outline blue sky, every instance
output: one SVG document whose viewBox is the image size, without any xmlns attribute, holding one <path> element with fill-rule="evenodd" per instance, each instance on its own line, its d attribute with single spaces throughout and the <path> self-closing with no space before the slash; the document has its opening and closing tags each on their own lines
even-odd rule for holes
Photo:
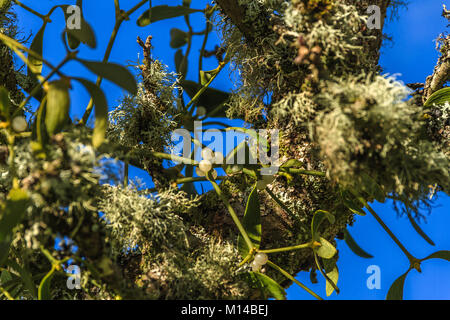
<svg viewBox="0 0 450 320">
<path fill-rule="evenodd" d="M 339 282 L 340 294 L 333 293 L 330 299 L 384 299 L 391 283 L 408 268 L 408 261 L 383 230 L 370 215 L 363 217 L 358 216 L 353 227 L 349 228 L 352 235 L 363 248 L 375 257 L 371 259 L 363 259 L 356 256 L 348 249 L 344 242 L 338 240 L 340 277 Z M 385 32 L 392 36 L 395 41 L 383 47 L 380 63 L 385 73 L 398 74 L 398 78 L 406 83 L 413 82 L 423 82 L 432 71 L 437 58 L 434 39 L 447 28 L 445 21 L 441 16 L 442 0 L 411 0 L 408 10 L 401 9 L 398 20 L 387 22 Z M 421 223 L 422 228 L 436 243 L 435 247 L 430 246 L 414 231 L 405 217 L 399 218 L 393 209 L 391 203 L 374 203 L 373 207 L 391 229 L 413 254 L 421 258 L 437 250 L 450 250 L 450 239 L 448 235 L 450 198 L 444 194 L 440 194 L 431 215 L 427 217 L 427 223 Z M 178 18 L 161 21 L 144 28 L 137 27 L 135 22 L 143 8 L 122 25 L 109 61 L 133 65 L 137 63 L 141 50 L 135 40 L 138 35 L 144 40 L 150 33 L 153 37 L 153 57 L 161 59 L 170 69 L 174 70 L 173 56 L 176 50 L 169 48 L 169 32 L 171 28 L 185 29 L 184 18 Z M 450 262 L 433 260 L 422 264 L 422 275 L 414 270 L 408 275 L 405 286 L 404 299 L 450 299 Z M 95 60 L 101 60 L 114 23 L 114 10 L 113 1 L 107 0 L 84 1 L 84 16 L 92 25 L 97 36 L 98 45 L 96 49 L 82 47 L 79 57 Z M 46 28 L 44 57 L 56 65 L 65 54 L 60 38 L 64 24 L 63 13 L 59 10 L 52 15 L 53 22 Z M 80 118 L 90 98 L 81 86 L 75 83 L 71 93 L 72 103 L 71 116 Z M 33 16 L 17 7 L 20 31 L 26 36 L 32 31 L 36 32 L 42 23 L 39 18 Z M 370 265 L 379 266 L 381 273 L 381 289 L 368 290 L 366 283 L 367 279 L 370 275 L 365 272 Z M 102 87 L 112 108 L 123 95 L 120 89 L 107 81 L 103 81 Z M 198 37 L 194 43 L 192 50 L 193 54 L 187 79 L 197 80 L 197 58 L 202 38 Z M 73 61 L 63 69 L 67 74 L 84 77 L 95 81 L 95 76 Z M 60 1 L 38 1 L 23 0 L 22 2 L 45 14 L 54 4 L 67 3 Z M 310 284 L 308 273 L 300 273 L 297 278 L 321 295 L 325 297 L 325 283 L 318 275 L 319 284 Z M 213 83 L 213 87 L 228 91 L 232 84 L 227 72 L 223 72 Z M 295 285 L 288 289 L 288 299 L 310 299 L 311 296 Z M 201 14 L 192 14 L 191 21 L 195 31 L 203 30 L 205 22 Z M 148 182 L 149 178 L 146 173 L 132 168 L 130 175 L 139 177 Z M 214 58 L 205 59 L 204 70 L 214 69 L 217 63 Z M 209 39 L 207 49 L 211 50 L 219 40 L 213 32 Z M 203 8 L 207 0 L 194 0 L 192 7 Z M 182 1 L 153 1 L 153 5 L 164 4 L 178 4 Z M 122 1 L 125 10 L 139 1 Z"/>
</svg>

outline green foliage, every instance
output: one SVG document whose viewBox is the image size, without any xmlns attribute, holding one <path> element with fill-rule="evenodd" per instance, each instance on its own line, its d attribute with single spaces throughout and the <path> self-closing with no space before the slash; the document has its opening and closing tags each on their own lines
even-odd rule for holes
<svg viewBox="0 0 450 320">
<path fill-rule="evenodd" d="M 55 6 L 45 15 L 18 2 L 23 8 L 44 21 L 28 47 L 15 40 L 16 30 L 7 11 L 10 3 L 2 3 L 0 43 L 0 234 L 1 298 L 48 299 L 231 299 L 286 298 L 285 289 L 292 281 L 318 299 L 322 298 L 293 277 L 298 271 L 318 270 L 326 280 L 325 294 L 339 293 L 338 253 L 333 239 L 342 232 L 349 247 L 362 258 L 373 257 L 358 246 L 347 230 L 355 214 L 365 216 L 364 208 L 377 220 L 411 262 L 408 271 L 392 284 L 387 299 L 401 299 L 407 273 L 429 259 L 450 260 L 448 251 L 439 251 L 420 260 L 412 256 L 367 203 L 391 198 L 402 203 L 413 227 L 429 244 L 434 244 L 414 219 L 421 204 L 430 205 L 430 190 L 449 192 L 448 104 L 447 88 L 435 92 L 422 107 L 403 84 L 379 74 L 377 63 L 381 35 L 363 28 L 367 17 L 362 2 L 323 0 L 236 0 L 231 12 L 219 2 L 199 9 L 190 7 L 191 1 L 183 1 L 183 5 L 149 7 L 136 21 L 142 27 L 161 20 L 184 16 L 188 29 L 171 28 L 169 44 L 174 50 L 176 73 L 168 72 L 163 60 L 153 59 L 151 38 L 137 40 L 143 51 L 143 60 L 137 66 L 139 81 L 122 65 L 108 62 L 120 26 L 128 20 L 134 21 L 133 13 L 150 2 L 142 1 L 127 12 L 116 1 L 115 27 L 103 57 L 92 61 L 77 57 L 86 47 L 96 48 L 97 42 L 92 26 L 81 16 L 81 29 L 62 29 L 66 55 L 59 63 L 47 61 L 45 32 L 52 24 L 54 10 L 63 9 L 66 21 L 68 4 Z M 245 141 L 226 156 L 231 159 L 239 149 L 246 151 L 246 163 L 235 166 L 223 165 L 225 176 L 216 177 L 213 169 L 200 177 L 196 151 L 173 167 L 171 133 L 178 128 L 193 131 L 194 120 L 212 119 L 211 125 L 251 135 L 268 151 L 271 141 L 246 129 L 280 129 L 280 166 L 273 176 L 261 176 L 263 166 Z M 81 120 L 77 123 L 69 117 L 71 81 L 78 81 L 92 97 Z M 66 291 L 63 265 L 71 260 L 82 268 L 81 291 Z M 107 97 L 99 85 L 104 78 L 128 91 L 108 115 Z M 63 73 L 63 65 L 75 60 L 97 76 L 97 83 Z M 227 65 L 236 88 L 229 93 L 210 86 Z M 192 44 L 196 36 L 202 37 L 196 81 L 188 79 L 188 68 L 192 68 Z M 149 188 L 128 176 L 132 165 L 150 174 L 154 187 Z M 199 12 L 206 18 L 203 31 L 193 30 L 188 16 Z M 208 38 L 214 27 L 222 33 L 222 43 L 210 52 Z M 244 118 L 246 127 L 230 127 L 214 117 Z M 211 183 L 214 190 L 197 194 L 194 182 Z M 208 71 L 203 69 L 203 59 L 214 56 L 218 67 Z M 27 65 L 27 75 L 15 69 L 13 54 Z M 94 128 L 87 125 L 92 109 L 96 111 Z M 59 250 L 54 249 L 56 238 L 64 238 Z M 24 130 L 15 130 L 15 119 L 23 124 Z M 32 111 L 32 99 L 36 99 L 41 105 Z M 192 136 L 197 149 L 205 147 Z"/>
</svg>

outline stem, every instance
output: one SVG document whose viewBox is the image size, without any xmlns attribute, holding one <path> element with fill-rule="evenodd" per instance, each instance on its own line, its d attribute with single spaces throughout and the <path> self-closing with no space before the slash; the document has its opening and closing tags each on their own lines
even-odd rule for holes
<svg viewBox="0 0 450 320">
<path fill-rule="evenodd" d="M 207 19 L 206 24 L 206 28 L 204 37 L 200 51 L 199 61 L 198 66 L 199 64 L 198 82 L 201 83 L 201 76 L 200 71 L 202 70 L 204 51 L 205 53 L 205 48 L 207 43 L 209 32 L 209 27 L 210 23 L 209 19 Z"/>
<path fill-rule="evenodd" d="M 250 251 L 254 248 L 254 246 L 248 235 L 237 216 L 233 208 L 230 204 L 227 198 L 222 192 L 220 188 L 215 181 L 211 179 L 210 181 L 218 195 L 224 203 L 230 214 L 234 222 L 238 228 Z"/>
<path fill-rule="evenodd" d="M 285 247 L 273 249 L 263 250 L 258 250 L 258 252 L 267 253 L 275 253 L 289 251 L 303 249 L 307 248 L 311 248 L 315 245 L 314 244 L 313 242 L 309 242 L 307 243 L 294 246 Z"/>
<path fill-rule="evenodd" d="M 301 174 L 314 176 L 325 177 L 327 173 L 318 171 L 313 170 L 309 170 L 292 168 L 286 168 L 280 167 L 280 171 L 281 171 L 293 174 Z"/>
<path fill-rule="evenodd" d="M 226 64 L 226 62 L 221 62 L 217 68 L 216 67 L 216 72 L 204 86 L 200 89 L 186 106 L 186 109 L 190 109 L 188 108 L 195 103 L 206 90 L 213 81 L 224 67 Z"/>
<path fill-rule="evenodd" d="M 185 177 L 187 178 L 182 178 L 175 180 L 176 185 L 177 184 L 180 184 L 192 182 L 207 181 L 208 181 L 208 178 L 204 177 Z M 218 176 L 218 177 L 213 180 L 223 180 L 227 178 L 227 176 Z"/>
<path fill-rule="evenodd" d="M 33 14 L 37 16 L 43 20 L 45 21 L 47 17 L 31 8 L 23 4 L 19 1 L 18 0 L 14 0 L 15 3 L 27 11 L 28 11 Z"/>
<path fill-rule="evenodd" d="M 323 299 L 310 289 L 303 284 L 297 280 L 291 275 L 283 269 L 277 265 L 270 261 L 268 261 L 267 264 L 271 267 L 278 271 L 282 274 L 287 278 L 295 283 L 314 297 L 319 300 L 323 300 Z"/>
<path fill-rule="evenodd" d="M 8 300 L 15 300 L 6 289 L 4 289 L 1 285 L 0 287 L 0 292 L 5 295 Z"/>
<path fill-rule="evenodd" d="M 412 263 L 417 260 L 413 255 L 409 253 L 409 252 L 398 239 L 389 228 L 378 215 L 369 205 L 364 198 L 357 193 L 353 191 L 351 191 L 355 196 L 367 209 L 382 227 L 403 252 L 407 257 L 409 259 L 410 263 Z"/>
<path fill-rule="evenodd" d="M 117 7 L 118 3 L 117 1 L 116 6 L 116 20 L 114 28 L 111 35 L 104 55 L 103 62 L 107 62 L 109 58 L 114 44 L 119 30 L 122 23 L 130 15 L 140 8 L 142 5 L 146 4 L 148 0 L 143 0 L 140 2 L 131 9 L 129 11 L 121 13 L 119 8 Z M 82 118 L 79 122 L 80 125 L 85 125 L 87 122 L 92 111 L 94 103 L 92 98 L 91 98 L 88 105 Z M 98 76 L 96 83 L 99 87 L 102 81 L 102 77 Z"/>
<path fill-rule="evenodd" d="M 128 162 L 125 162 L 124 167 L 124 175 L 123 184 L 126 189 L 128 186 L 129 169 L 129 165 Z"/>
</svg>

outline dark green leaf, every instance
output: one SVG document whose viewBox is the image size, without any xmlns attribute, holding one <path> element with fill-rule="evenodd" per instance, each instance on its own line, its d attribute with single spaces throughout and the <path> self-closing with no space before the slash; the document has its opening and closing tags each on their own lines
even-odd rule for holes
<svg viewBox="0 0 450 320">
<path fill-rule="evenodd" d="M 432 104 L 438 105 L 442 105 L 446 103 L 446 102 L 450 102 L 450 87 L 446 87 L 446 88 L 441 89 L 432 94 L 427 100 L 424 105 L 424 107 L 428 107 L 434 105 Z"/>
<path fill-rule="evenodd" d="M 9 119 L 10 115 L 10 107 L 11 103 L 10 102 L 8 90 L 1 86 L 0 87 L 0 115 L 4 117 L 7 121 Z"/>
<path fill-rule="evenodd" d="M 364 182 L 362 186 L 363 191 L 364 191 L 378 201 L 383 203 L 385 200 L 385 194 L 381 187 L 380 186 L 375 180 L 365 173 L 361 173 L 363 174 L 361 176 Z"/>
<path fill-rule="evenodd" d="M 208 87 L 199 98 L 196 103 L 197 106 L 203 106 L 207 111 L 207 116 L 222 117 L 226 117 L 225 106 L 223 105 L 230 97 L 229 93 L 223 91 Z M 187 80 L 183 80 L 185 81 L 181 81 L 181 85 L 188 95 L 192 99 L 195 95 L 202 87 L 201 85 L 195 82 Z M 211 112 L 214 111 L 214 114 Z"/>
<path fill-rule="evenodd" d="M 85 20 L 81 14 L 80 21 L 80 27 L 78 30 L 77 28 L 71 29 L 65 28 L 68 35 L 87 45 L 92 48 L 95 48 L 97 44 L 95 34 L 92 28 L 86 20 Z M 63 11 L 67 22 L 71 15 L 67 13 L 67 9 L 70 5 L 61 5 L 60 7 Z M 71 40 L 74 47 L 76 45 L 76 41 Z"/>
<path fill-rule="evenodd" d="M 89 60 L 76 59 L 91 71 L 101 77 L 109 80 L 128 91 L 129 92 L 134 95 L 137 93 L 137 86 L 136 81 L 134 77 L 128 70 L 128 69 L 118 64 L 106 62 L 88 61 Z"/>
<path fill-rule="evenodd" d="M 170 42 L 170 46 L 173 48 L 178 48 L 184 46 L 187 42 L 188 38 L 188 34 L 185 32 L 177 28 L 172 28 L 170 32 L 171 39 Z"/>
<path fill-rule="evenodd" d="M 409 269 L 406 273 L 397 278 L 391 286 L 386 297 L 387 300 L 403 300 L 403 293 L 404 285 L 406 277 L 409 272 Z"/>
<path fill-rule="evenodd" d="M 426 241 L 430 244 L 430 245 L 435 246 L 435 244 L 427 234 L 423 231 L 415 220 L 409 212 L 408 211 L 407 215 L 410 222 L 413 227 L 418 234 Z"/>
<path fill-rule="evenodd" d="M 184 6 L 178 6 L 158 5 L 160 6 L 155 6 L 151 8 L 151 15 L 147 9 L 137 20 L 137 26 L 144 27 L 150 24 L 161 20 L 173 18 L 186 15 L 197 12 L 202 12 L 202 10 L 194 9 L 189 8 Z"/>
<path fill-rule="evenodd" d="M 249 196 L 246 207 L 242 224 L 245 230 L 253 244 L 254 248 L 259 248 L 261 240 L 261 220 L 259 198 L 257 189 L 255 185 Z M 239 235 L 238 240 L 238 247 L 242 257 L 246 257 L 249 251 L 248 247 L 241 235 Z"/>
<path fill-rule="evenodd" d="M 423 259 L 422 260 L 422 261 L 430 259 L 443 259 L 449 261 L 450 261 L 450 251 L 442 250 L 443 251 L 438 251 L 434 253 Z"/>
<path fill-rule="evenodd" d="M 185 77 L 187 73 L 187 69 L 188 65 L 184 60 L 184 56 L 181 49 L 179 49 L 175 54 L 175 62 L 176 72 L 182 75 L 183 79 Z"/>
<path fill-rule="evenodd" d="M 103 92 L 97 85 L 93 83 L 88 80 L 80 78 L 73 78 L 80 82 L 87 90 L 90 94 L 93 100 L 95 107 L 95 125 L 92 137 L 92 143 L 95 148 L 99 147 L 103 142 L 105 138 L 108 125 L 108 110 L 106 98 Z"/>
<path fill-rule="evenodd" d="M 334 215 L 333 215 L 327 211 L 321 210 L 317 210 L 314 215 L 312 221 L 311 226 L 311 230 L 313 239 L 318 239 L 317 231 L 325 218 L 331 223 L 329 224 L 334 224 L 335 220 L 335 219 Z"/>
<path fill-rule="evenodd" d="M 21 279 L 25 286 L 25 287 L 33 297 L 36 297 L 36 288 L 31 275 L 29 271 L 19 265 L 19 264 L 12 260 L 8 260 L 7 264 L 11 269 L 15 271 L 20 275 Z"/>
<path fill-rule="evenodd" d="M 286 293 L 283 287 L 280 286 L 276 281 L 264 274 L 257 272 L 249 272 L 253 275 L 259 280 L 262 288 L 267 292 L 269 296 L 274 298 L 277 300 L 285 300 L 286 298 Z"/>
<path fill-rule="evenodd" d="M 47 23 L 46 21 L 42 26 L 36 34 L 30 46 L 30 50 L 40 55 L 41 57 L 43 54 L 43 42 L 44 34 Z M 36 58 L 30 55 L 29 54 L 28 59 L 28 60 L 30 64 L 28 70 L 28 75 L 32 75 L 30 74 L 32 73 L 39 75 L 40 75 L 42 71 L 43 64 L 42 60 Z"/>
<path fill-rule="evenodd" d="M 347 229 L 345 230 L 344 231 L 344 239 L 349 248 L 357 255 L 363 258 L 373 258 L 373 256 L 368 253 L 361 248 L 356 242 Z"/>
</svg>

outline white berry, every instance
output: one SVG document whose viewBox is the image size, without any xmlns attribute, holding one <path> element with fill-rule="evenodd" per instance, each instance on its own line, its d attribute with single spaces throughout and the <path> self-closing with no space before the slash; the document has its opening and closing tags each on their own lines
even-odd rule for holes
<svg viewBox="0 0 450 320">
<path fill-rule="evenodd" d="M 224 155 L 220 152 L 215 152 L 214 155 L 214 162 L 217 164 L 223 164 L 224 162 Z"/>
<path fill-rule="evenodd" d="M 198 168 L 205 173 L 209 172 L 210 171 L 212 167 L 212 163 L 208 160 L 201 160 L 199 164 Z"/>
<path fill-rule="evenodd" d="M 256 272 L 260 270 L 261 269 L 261 265 L 255 262 L 257 261 L 253 260 L 251 264 L 252 270 L 254 272 Z"/>
<path fill-rule="evenodd" d="M 201 155 L 204 160 L 207 160 L 212 161 L 214 157 L 214 151 L 213 153 L 212 149 L 208 148 L 204 148 L 203 150 L 202 148 Z"/>
<path fill-rule="evenodd" d="M 204 172 L 197 167 L 195 169 L 197 176 L 202 177 L 206 175 L 205 172 Z"/>
<path fill-rule="evenodd" d="M 25 131 L 28 125 L 26 120 L 24 117 L 18 116 L 13 119 L 11 125 L 13 130 L 17 132 L 21 132 Z"/>
<path fill-rule="evenodd" d="M 254 260 L 257 264 L 262 265 L 266 264 L 268 260 L 268 258 L 267 254 L 259 252 L 255 255 Z"/>
</svg>

